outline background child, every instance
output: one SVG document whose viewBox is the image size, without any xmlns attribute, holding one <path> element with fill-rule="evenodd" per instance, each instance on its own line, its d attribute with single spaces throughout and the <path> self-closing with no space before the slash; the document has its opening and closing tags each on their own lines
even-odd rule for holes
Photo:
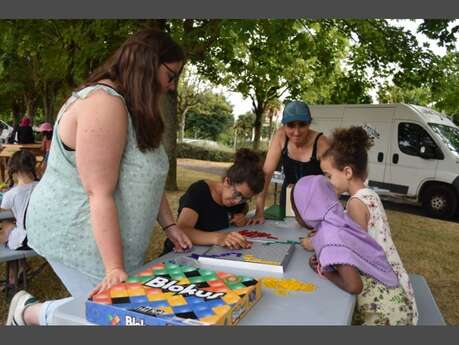
<svg viewBox="0 0 459 345">
<path fill-rule="evenodd" d="M 43 161 L 46 163 L 48 156 L 52 138 L 52 131 L 53 133 L 52 125 L 49 123 L 45 122 L 40 125 L 37 132 L 41 132 L 42 136 L 42 140 L 41 147 L 43 154 Z"/>
<path fill-rule="evenodd" d="M 349 293 L 357 294 L 357 303 L 354 318 L 354 324 L 375 325 L 413 325 L 413 311 L 409 300 L 404 290 L 400 286 L 397 277 L 389 263 L 382 248 L 346 214 L 331 184 L 322 176 L 308 176 L 299 180 L 292 193 L 292 204 L 295 214 L 301 225 L 315 229 L 316 233 L 311 240 L 316 255 L 311 257 L 310 264 L 313 269 Z"/>
<path fill-rule="evenodd" d="M 12 188 L 4 194 L 1 203 L 1 210 L 11 210 L 17 222 L 3 222 L 2 231 L 3 243 L 6 243 L 7 247 L 13 250 L 29 250 L 27 243 L 27 239 L 25 225 L 25 216 L 30 196 L 37 183 L 35 168 L 36 160 L 34 155 L 30 151 L 22 150 L 14 153 L 8 163 L 7 172 Z M 9 284 L 14 284 L 17 277 L 18 269 L 17 265 L 12 265 L 10 271 Z M 14 180 L 17 183 L 14 185 Z"/>
<path fill-rule="evenodd" d="M 215 232 L 229 227 L 230 223 L 240 227 L 246 225 L 248 220 L 245 216 L 248 210 L 248 202 L 252 196 L 259 193 L 263 190 L 264 176 L 259 157 L 256 153 L 248 149 L 241 149 L 237 151 L 234 164 L 229 168 L 221 181 L 200 180 L 193 183 L 179 200 L 178 218 L 177 223 L 186 233 L 192 242 L 199 245 L 219 245 L 231 248 L 247 248 L 251 245 L 243 236 L 236 231 L 227 233 Z M 163 254 L 171 251 L 173 247 L 171 242 L 166 240 Z"/>
<path fill-rule="evenodd" d="M 324 153 L 321 163 L 321 167 L 325 175 L 330 181 L 338 194 L 349 193 L 350 197 L 346 207 L 348 215 L 382 247 L 388 260 L 397 276 L 400 283 L 410 301 L 413 312 L 413 323 L 417 324 L 418 314 L 414 294 L 408 275 L 405 269 L 392 239 L 390 228 L 385 211 L 379 196 L 365 185 L 365 181 L 368 175 L 367 168 L 368 156 L 367 152 L 373 143 L 366 131 L 360 127 L 351 127 L 347 129 L 337 129 L 332 135 L 330 148 Z"/>
</svg>

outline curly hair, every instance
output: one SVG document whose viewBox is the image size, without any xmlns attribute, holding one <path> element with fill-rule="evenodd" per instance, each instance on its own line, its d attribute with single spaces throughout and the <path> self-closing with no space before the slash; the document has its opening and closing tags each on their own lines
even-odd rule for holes
<svg viewBox="0 0 459 345">
<path fill-rule="evenodd" d="M 327 151 L 323 154 L 322 159 L 327 158 L 332 158 L 335 167 L 340 170 L 347 166 L 351 167 L 355 176 L 365 179 L 367 177 L 368 151 L 373 144 L 373 140 L 363 128 L 359 126 L 353 126 L 349 128 L 339 128 L 334 131 L 331 140 L 331 144 Z"/>
<path fill-rule="evenodd" d="M 265 175 L 262 166 L 260 156 L 254 151 L 247 149 L 240 149 L 236 152 L 235 161 L 231 167 L 227 171 L 225 177 L 228 177 L 233 184 L 247 183 L 251 191 L 256 194 L 260 193 L 263 189 L 264 185 Z"/>
</svg>

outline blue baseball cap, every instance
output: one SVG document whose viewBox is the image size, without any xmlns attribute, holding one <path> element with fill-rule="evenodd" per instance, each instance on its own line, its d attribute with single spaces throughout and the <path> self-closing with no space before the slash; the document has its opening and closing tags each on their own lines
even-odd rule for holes
<svg viewBox="0 0 459 345">
<path fill-rule="evenodd" d="M 311 123 L 312 119 L 309 108 L 307 104 L 301 101 L 292 101 L 286 105 L 283 111 L 282 122 L 284 124 L 295 121 L 300 121 L 308 123 Z"/>
</svg>

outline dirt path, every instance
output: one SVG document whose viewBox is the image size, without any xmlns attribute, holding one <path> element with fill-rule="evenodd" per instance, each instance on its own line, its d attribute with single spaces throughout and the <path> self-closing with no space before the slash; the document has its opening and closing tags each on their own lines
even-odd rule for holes
<svg viewBox="0 0 459 345">
<path fill-rule="evenodd" d="M 214 174 L 223 175 L 225 171 L 232 163 L 230 162 L 213 162 L 201 160 L 192 159 L 178 158 L 177 161 L 177 165 L 181 167 L 197 171 L 209 172 Z"/>
</svg>

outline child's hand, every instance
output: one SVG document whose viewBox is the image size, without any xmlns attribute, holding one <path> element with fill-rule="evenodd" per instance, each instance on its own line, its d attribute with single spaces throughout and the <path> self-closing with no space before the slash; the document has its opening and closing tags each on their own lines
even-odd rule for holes
<svg viewBox="0 0 459 345">
<path fill-rule="evenodd" d="M 311 239 L 307 237 L 305 237 L 301 242 L 301 244 L 305 250 L 310 251 L 314 251 L 314 249 L 311 242 Z"/>
<path fill-rule="evenodd" d="M 315 232 L 317 231 L 313 230 L 308 233 L 307 237 L 303 238 L 301 244 L 305 250 L 310 251 L 314 251 L 313 244 L 312 246 L 311 238 L 317 233 Z"/>
<path fill-rule="evenodd" d="M 248 219 L 246 218 L 244 214 L 240 213 L 233 215 L 230 221 L 230 224 L 232 224 L 238 227 L 240 227 L 244 226 L 248 223 Z"/>
<path fill-rule="evenodd" d="M 245 239 L 246 238 L 237 232 L 230 232 L 228 233 L 221 233 L 217 244 L 221 246 L 228 247 L 232 249 L 247 249 L 251 247 L 251 243 Z"/>
</svg>

